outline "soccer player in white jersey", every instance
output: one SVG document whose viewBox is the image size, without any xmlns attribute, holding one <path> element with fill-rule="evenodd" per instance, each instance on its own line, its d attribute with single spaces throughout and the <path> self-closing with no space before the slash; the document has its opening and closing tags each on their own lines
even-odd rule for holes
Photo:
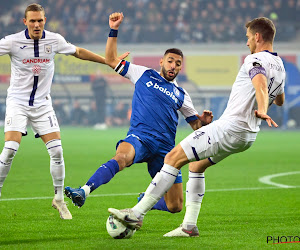
<svg viewBox="0 0 300 250">
<path fill-rule="evenodd" d="M 40 4 L 31 4 L 26 9 L 23 21 L 27 28 L 21 32 L 7 36 L 0 40 L 0 55 L 8 54 L 11 58 L 11 74 L 10 85 L 7 92 L 5 126 L 5 142 L 4 147 L 0 156 L 0 197 L 3 183 L 10 169 L 14 157 L 18 149 L 23 135 L 27 135 L 26 126 L 30 124 L 37 137 L 41 137 L 47 148 L 50 158 L 50 171 L 52 175 L 55 195 L 51 205 L 58 210 L 62 219 L 72 219 L 72 216 L 64 202 L 63 192 L 65 173 L 65 168 L 60 133 L 60 129 L 53 109 L 50 95 L 50 91 L 54 70 L 54 57 L 58 52 L 59 54 L 72 55 L 83 60 L 87 60 L 104 64 L 105 58 L 85 49 L 77 47 L 67 42 L 61 35 L 44 30 L 46 19 L 44 9 Z M 119 58 L 125 58 L 128 53 L 126 53 Z"/>
<path fill-rule="evenodd" d="M 246 57 L 233 85 L 227 107 L 221 117 L 216 121 L 195 131 L 178 144 L 171 152 L 166 155 L 162 169 L 154 178 L 145 193 L 144 197 L 137 205 L 130 209 L 118 210 L 110 207 L 108 211 L 127 224 L 139 228 L 143 217 L 160 198 L 172 185 L 181 167 L 188 162 L 195 161 L 189 164 L 189 179 L 186 185 L 186 213 L 182 224 L 174 230 L 164 235 L 168 237 L 196 237 L 200 235 L 196 224 L 200 210 L 202 200 L 205 192 L 204 171 L 209 167 L 221 161 L 229 155 L 247 150 L 252 145 L 256 138 L 262 120 L 266 121 L 270 127 L 278 125 L 267 114 L 268 107 L 273 103 L 279 106 L 283 105 L 284 101 L 284 87 L 286 74 L 282 60 L 273 50 L 273 42 L 275 34 L 275 27 L 272 21 L 266 18 L 263 17 L 252 20 L 246 24 L 247 31 L 246 35 L 248 39 L 247 44 L 250 50 L 251 54 Z"/>
<path fill-rule="evenodd" d="M 131 63 L 117 58 L 117 35 L 119 26 L 123 19 L 123 14 L 119 13 L 113 13 L 109 19 L 109 23 L 111 30 L 107 41 L 105 57 L 106 57 L 106 63 L 121 75 L 129 79 L 135 85 L 135 89 L 132 100 L 132 111 L 129 130 L 126 138 L 118 142 L 115 156 L 107 162 L 101 165 L 82 188 L 77 188 L 65 187 L 65 194 L 72 200 L 74 204 L 80 207 L 84 204 L 87 196 L 102 185 L 108 183 L 118 172 L 135 163 L 147 162 L 149 172 L 152 178 L 158 173 L 163 165 L 164 157 L 175 145 L 175 138 L 178 121 L 178 116 L 177 111 L 181 112 L 191 127 L 195 130 L 206 124 L 211 122 L 213 114 L 209 111 L 204 111 L 200 117 L 193 105 L 190 97 L 184 89 L 178 86 L 175 79 L 182 67 L 183 57 L 181 50 L 173 48 L 166 51 L 160 62 L 161 69 L 159 73 L 153 69 Z M 174 179 L 172 187 L 167 194 L 163 197 L 155 204 L 154 209 L 175 213 L 181 211 L 183 202 L 182 181 L 181 174 Z"/>
</svg>

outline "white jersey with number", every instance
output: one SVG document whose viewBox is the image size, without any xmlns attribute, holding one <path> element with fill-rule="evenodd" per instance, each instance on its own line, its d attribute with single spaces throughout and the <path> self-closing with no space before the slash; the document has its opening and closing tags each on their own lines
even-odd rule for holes
<svg viewBox="0 0 300 250">
<path fill-rule="evenodd" d="M 261 73 L 265 75 L 267 79 L 269 100 L 269 105 L 271 105 L 276 97 L 284 92 L 285 79 L 286 75 L 283 63 L 281 59 L 276 53 L 272 53 L 268 51 L 264 51 L 249 55 L 246 57 L 233 85 L 229 100 L 226 108 L 219 120 L 226 120 L 232 123 L 232 127 L 231 130 L 238 133 L 248 131 L 251 133 L 256 133 L 259 131 L 259 127 L 261 123 L 261 119 L 255 116 L 254 112 L 257 108 L 257 106 L 254 87 L 251 80 L 255 75 Z"/>
<path fill-rule="evenodd" d="M 76 53 L 76 47 L 68 42 L 59 34 L 44 30 L 42 38 L 37 40 L 33 40 L 29 36 L 27 29 L 21 32 L 7 36 L 0 40 L 0 55 L 8 54 L 11 59 L 11 77 L 7 95 L 7 105 L 12 104 L 18 104 L 36 107 L 43 105 L 51 105 L 50 90 L 54 73 L 54 57 L 56 53 L 69 55 Z"/>
</svg>

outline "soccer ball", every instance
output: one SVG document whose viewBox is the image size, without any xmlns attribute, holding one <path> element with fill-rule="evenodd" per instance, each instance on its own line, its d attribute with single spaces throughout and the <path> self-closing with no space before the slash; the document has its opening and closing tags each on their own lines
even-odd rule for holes
<svg viewBox="0 0 300 250">
<path fill-rule="evenodd" d="M 110 214 L 107 220 L 106 224 L 106 228 L 108 233 L 112 238 L 117 239 L 127 239 L 132 237 L 136 230 L 137 229 L 133 229 L 126 226 L 119 220 L 115 218 L 114 218 L 112 214 Z"/>
</svg>

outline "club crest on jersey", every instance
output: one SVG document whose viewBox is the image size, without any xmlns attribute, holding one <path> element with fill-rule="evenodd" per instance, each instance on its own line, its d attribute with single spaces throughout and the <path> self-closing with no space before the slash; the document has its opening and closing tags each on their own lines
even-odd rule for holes
<svg viewBox="0 0 300 250">
<path fill-rule="evenodd" d="M 178 97 L 180 94 L 179 90 L 175 87 L 173 87 L 173 91 L 176 96 Z"/>
<path fill-rule="evenodd" d="M 46 54 L 51 54 L 52 52 L 52 45 L 45 45 L 44 50 Z"/>
</svg>

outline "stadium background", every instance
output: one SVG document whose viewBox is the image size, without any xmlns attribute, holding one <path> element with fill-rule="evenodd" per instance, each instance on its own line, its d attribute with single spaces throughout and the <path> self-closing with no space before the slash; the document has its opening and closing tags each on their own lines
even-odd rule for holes
<svg viewBox="0 0 300 250">
<path fill-rule="evenodd" d="M 286 92 L 287 102 L 283 108 L 272 107 L 270 113 L 283 129 L 300 127 L 300 13 L 300 0 L 266 0 L 262 1 L 254 0 L 220 0 L 176 1 L 123 0 L 117 1 L 75 0 L 71 2 L 66 0 L 50 0 L 46 1 L 36 1 L 45 7 L 47 22 L 45 28 L 63 35 L 70 42 L 78 46 L 84 47 L 103 55 L 108 31 L 108 15 L 115 11 L 124 11 L 125 19 L 119 32 L 119 54 L 130 50 L 128 61 L 158 69 L 158 61 L 167 48 L 177 47 L 182 49 L 185 56 L 183 69 L 177 80 L 190 94 L 198 111 L 211 108 L 217 119 L 226 106 L 231 86 L 242 63 L 249 51 L 246 44 L 244 23 L 258 16 L 267 16 L 275 22 L 277 29 L 274 49 L 283 57 L 287 72 Z M 104 122 L 108 126 L 127 126 L 129 122 L 131 99 L 134 87 L 130 82 L 119 76 L 106 66 L 78 60 L 70 56 L 57 55 L 55 59 L 56 67 L 52 90 L 53 103 L 61 125 L 92 126 L 103 128 Z M 0 19 L 0 37 L 25 29 L 22 20 L 24 10 L 31 1 L 12 0 L 8 2 L 1 0 Z M 0 61 L 0 124 L 4 121 L 6 91 L 9 85 L 10 71 L 10 56 L 1 56 Z M 181 119 L 180 124 L 186 125 Z"/>
<path fill-rule="evenodd" d="M 151 179 L 148 174 L 146 164 L 134 164 L 131 168 L 116 175 L 110 183 L 96 190 L 81 209 L 73 207 L 70 200 L 65 199 L 73 216 L 73 221 L 62 221 L 51 205 L 53 194 L 52 180 L 49 171 L 49 156 L 42 141 L 34 138 L 32 131 L 23 139 L 8 176 L 4 184 L 0 201 L 0 249 L 200 249 L 269 249 L 270 245 L 291 236 L 298 241 L 300 220 L 299 177 L 299 130 L 285 131 L 286 126 L 299 128 L 300 54 L 299 0 L 251 0 L 192 0 L 188 1 L 168 0 L 109 0 L 47 0 L 39 1 L 46 9 L 47 22 L 46 29 L 59 32 L 76 45 L 88 48 L 103 55 L 109 30 L 107 20 L 112 11 L 124 11 L 125 19 L 119 32 L 119 53 L 130 51 L 129 61 L 156 68 L 160 57 L 168 47 L 180 47 L 185 55 L 184 67 L 177 80 L 191 95 L 197 110 L 212 109 L 216 118 L 221 114 L 226 104 L 232 84 L 245 56 L 249 53 L 246 43 L 244 22 L 258 16 L 271 17 L 278 26 L 274 49 L 284 56 L 288 75 L 286 88 L 287 102 L 283 108 L 271 107 L 270 113 L 280 125 L 280 129 L 265 129 L 259 134 L 254 146 L 245 152 L 226 159 L 206 172 L 206 192 L 198 223 L 200 238 L 165 239 L 162 235 L 178 226 L 183 219 L 185 210 L 173 215 L 159 211 L 150 211 L 145 218 L 143 228 L 130 240 L 113 240 L 106 232 L 105 223 L 108 216 L 107 207 L 121 208 L 130 207 L 137 202 L 137 194 L 146 189 Z M 128 112 L 134 87 L 127 81 L 105 66 L 80 61 L 76 58 L 56 55 L 56 72 L 52 89 L 52 98 L 61 126 L 66 167 L 65 185 L 76 187 L 85 183 L 98 167 L 114 155 L 116 141 L 125 137 L 128 127 Z M 31 1 L 12 0 L 8 1 L 0 0 L 0 37 L 25 29 L 22 20 L 24 9 Z M 9 56 L 0 56 L 0 121 L 4 119 L 6 91 L 9 85 L 10 65 Z M 183 120 L 176 136 L 177 143 L 191 132 Z M 182 170 L 184 187 L 188 177 L 188 171 L 186 166 Z M 300 244 L 284 244 L 285 248 L 294 249 Z M 109 124 L 107 130 L 95 130 L 90 128 L 104 128 L 103 121 Z M 97 102 L 101 109 L 89 112 L 91 106 L 95 107 Z M 275 184 L 260 181 L 261 178 L 272 180 Z M 106 110 L 106 120 L 98 120 L 103 115 Z M 0 138 L 3 146 L 4 136 L 2 131 Z M 279 240 L 266 241 L 269 236 Z"/>
</svg>

